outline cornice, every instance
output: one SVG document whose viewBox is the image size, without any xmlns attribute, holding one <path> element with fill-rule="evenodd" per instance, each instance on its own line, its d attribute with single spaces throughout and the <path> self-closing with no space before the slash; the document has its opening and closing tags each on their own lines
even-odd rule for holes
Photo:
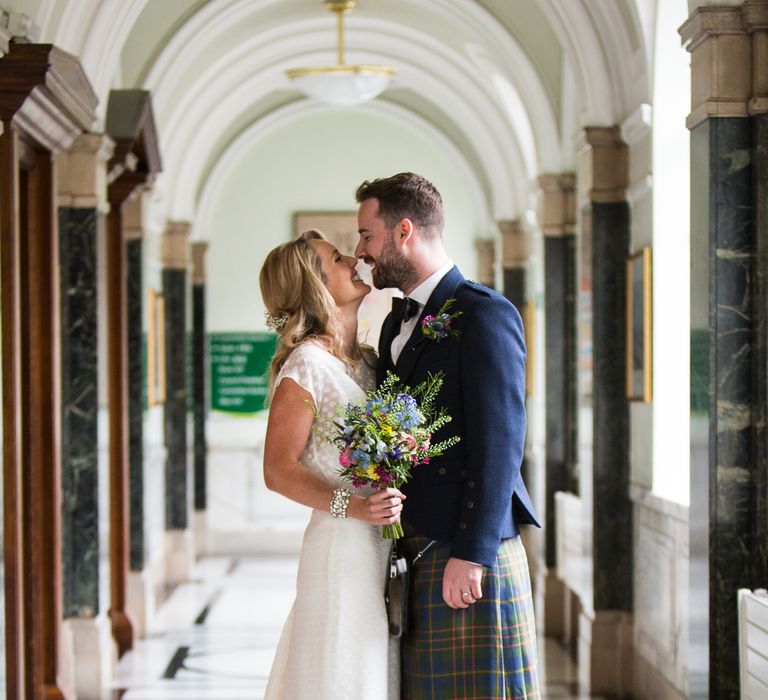
<svg viewBox="0 0 768 700">
<path fill-rule="evenodd" d="M 22 130 L 43 147 L 55 153 L 68 148 L 80 133 L 89 129 L 95 120 L 96 97 L 77 58 L 48 44 L 30 44 L 11 42 L 9 51 L 0 61 L 0 117 L 4 121 L 12 121 Z"/>
</svg>

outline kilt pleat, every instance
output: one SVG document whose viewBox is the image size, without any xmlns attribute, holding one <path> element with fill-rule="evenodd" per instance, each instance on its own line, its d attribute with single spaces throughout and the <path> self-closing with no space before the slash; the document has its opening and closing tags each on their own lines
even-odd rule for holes
<svg viewBox="0 0 768 700">
<path fill-rule="evenodd" d="M 527 557 L 520 536 L 502 541 L 494 568 L 484 568 L 482 583 L 483 598 L 464 610 L 452 610 L 442 599 L 442 579 L 445 566 L 450 556 L 450 543 L 439 543 L 427 551 L 413 567 L 411 578 L 409 631 L 402 641 L 402 672 L 401 697 L 405 700 L 538 700 L 540 696 L 538 680 L 536 633 Z M 430 541 L 418 535 L 410 535 L 400 541 L 412 557 Z"/>
</svg>

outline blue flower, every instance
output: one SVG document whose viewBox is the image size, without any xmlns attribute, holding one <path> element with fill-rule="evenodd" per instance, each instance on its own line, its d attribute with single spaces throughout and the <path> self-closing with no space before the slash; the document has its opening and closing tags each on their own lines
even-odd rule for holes
<svg viewBox="0 0 768 700">
<path fill-rule="evenodd" d="M 358 449 L 352 451 L 352 456 L 356 464 L 362 467 L 367 467 L 370 463 L 370 455 L 365 451 Z"/>
</svg>

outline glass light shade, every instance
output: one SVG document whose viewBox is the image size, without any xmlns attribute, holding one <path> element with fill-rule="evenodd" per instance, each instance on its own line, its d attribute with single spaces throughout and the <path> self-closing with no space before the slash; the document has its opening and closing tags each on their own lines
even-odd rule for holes
<svg viewBox="0 0 768 700">
<path fill-rule="evenodd" d="M 355 105 L 374 98 L 385 89 L 394 73 L 394 69 L 385 66 L 345 65 L 309 68 L 297 68 L 286 71 L 288 76 L 299 89 L 309 96 L 330 104 L 347 106 Z"/>
</svg>

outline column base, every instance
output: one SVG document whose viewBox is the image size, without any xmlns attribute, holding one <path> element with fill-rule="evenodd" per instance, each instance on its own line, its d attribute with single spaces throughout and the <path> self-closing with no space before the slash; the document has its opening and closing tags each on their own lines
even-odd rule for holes
<svg viewBox="0 0 768 700">
<path fill-rule="evenodd" d="M 110 620 L 105 615 L 101 614 L 93 618 L 66 618 L 63 623 L 71 650 L 71 684 L 74 689 L 74 696 L 80 700 L 100 700 L 109 694 L 109 688 L 117 658 L 117 648 L 111 632 Z"/>
<path fill-rule="evenodd" d="M 569 594 L 568 589 L 558 577 L 554 569 L 547 571 L 544 581 L 544 635 L 562 640 L 566 637 L 567 613 L 566 598 Z"/>
<path fill-rule="evenodd" d="M 157 567 L 145 569 L 141 571 L 130 571 L 127 580 L 127 601 L 126 606 L 134 623 L 135 637 L 140 638 L 145 637 L 151 620 L 157 608 L 157 591 L 164 583 L 164 571 L 157 571 Z"/>
<path fill-rule="evenodd" d="M 686 700 L 689 696 L 677 688 L 652 665 L 639 654 L 634 655 L 634 681 L 633 696 L 640 698 L 654 698 L 654 700 Z"/>
<path fill-rule="evenodd" d="M 632 691 L 632 617 L 629 613 L 618 611 L 599 611 L 595 613 L 582 612 L 579 619 L 578 660 L 578 678 L 579 690 L 582 694 L 611 695 L 628 698 Z"/>
<path fill-rule="evenodd" d="M 190 580 L 195 559 L 195 550 L 194 533 L 190 528 L 182 530 L 166 530 L 166 583 L 171 584 L 186 582 Z"/>
<path fill-rule="evenodd" d="M 544 618 L 546 614 L 545 592 L 547 569 L 543 552 L 543 540 L 538 529 L 524 526 L 521 530 L 521 538 L 526 551 L 530 575 L 532 596 L 534 607 L 537 633 L 541 635 L 545 633 L 545 625 Z"/>
<path fill-rule="evenodd" d="M 209 553 L 208 538 L 207 510 L 195 510 L 192 515 L 192 525 L 194 536 L 194 543 L 196 555 L 201 556 Z"/>
</svg>

